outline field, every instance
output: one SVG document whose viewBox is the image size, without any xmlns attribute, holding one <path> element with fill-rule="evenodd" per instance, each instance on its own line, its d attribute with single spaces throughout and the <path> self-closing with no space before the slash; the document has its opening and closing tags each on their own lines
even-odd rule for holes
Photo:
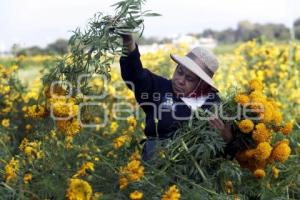
<svg viewBox="0 0 300 200">
<path fill-rule="evenodd" d="M 166 200 L 189 199 L 300 199 L 300 79 L 300 44 L 292 42 L 284 44 L 267 42 L 261 43 L 254 40 L 248 42 L 229 46 L 217 47 L 216 52 L 220 67 L 214 78 L 223 100 L 235 99 L 236 103 L 243 104 L 245 99 L 260 100 L 268 105 L 262 123 L 273 137 L 259 142 L 252 136 L 257 143 L 257 147 L 240 153 L 233 159 L 222 159 L 218 166 L 213 164 L 217 161 L 213 152 L 217 149 L 218 135 L 211 139 L 211 149 L 201 142 L 197 148 L 204 149 L 195 168 L 175 162 L 168 149 L 160 149 L 158 161 L 154 163 L 143 162 L 140 157 L 142 146 L 141 142 L 144 138 L 144 113 L 139 109 L 132 91 L 127 88 L 121 77 L 117 57 L 109 73 L 110 79 L 106 85 L 101 78 L 92 76 L 89 80 L 89 95 L 107 94 L 102 98 L 96 99 L 75 92 L 60 85 L 49 85 L 45 80 L 45 75 L 56 66 L 54 57 L 50 56 L 20 57 L 0 60 L 0 183 L 0 199 L 76 199 L 80 200 L 95 199 L 161 199 Z M 171 78 L 176 65 L 170 58 L 170 52 L 184 56 L 188 50 L 186 43 L 178 46 L 167 44 L 155 52 L 142 54 L 141 58 L 144 67 L 164 77 Z M 185 159 L 192 160 L 188 155 L 192 155 L 192 148 L 184 153 Z M 262 93 L 250 93 L 249 88 Z M 268 147 L 259 149 L 261 143 Z M 257 125 L 254 134 L 260 129 Z M 245 160 L 253 162 L 245 164 Z M 243 131 L 242 124 L 238 127 Z M 116 106 L 124 108 L 118 110 Z M 201 159 L 206 160 L 204 164 Z"/>
</svg>

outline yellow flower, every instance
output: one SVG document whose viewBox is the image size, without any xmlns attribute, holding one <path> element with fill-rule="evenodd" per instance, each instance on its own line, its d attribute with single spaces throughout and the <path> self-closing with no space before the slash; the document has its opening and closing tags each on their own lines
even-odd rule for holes
<svg viewBox="0 0 300 200">
<path fill-rule="evenodd" d="M 233 186 L 232 181 L 226 181 L 225 184 L 225 190 L 228 194 L 233 192 Z"/>
<path fill-rule="evenodd" d="M 125 166 L 120 167 L 119 171 L 120 175 L 119 184 L 121 189 L 127 186 L 127 185 L 129 181 L 133 182 L 141 180 L 141 179 L 144 175 L 144 167 L 141 165 L 140 156 L 137 155 L 137 152 L 134 152 L 130 159 L 129 163 Z"/>
<path fill-rule="evenodd" d="M 45 110 L 44 106 L 38 105 L 35 105 L 28 107 L 26 111 L 27 111 L 27 116 L 31 117 L 32 118 L 38 118 L 43 117 L 46 113 L 45 114 Z"/>
<path fill-rule="evenodd" d="M 133 200 L 139 200 L 143 198 L 143 193 L 136 190 L 137 191 L 135 191 L 131 193 L 130 194 L 130 199 Z"/>
<path fill-rule="evenodd" d="M 284 127 L 280 129 L 280 132 L 282 132 L 282 134 L 287 135 L 292 131 L 293 127 L 293 123 L 291 120 L 290 122 L 286 123 Z"/>
<path fill-rule="evenodd" d="M 127 135 L 123 135 L 121 136 L 120 136 L 114 139 L 113 144 L 115 149 L 118 149 L 123 146 L 126 141 L 128 140 L 128 136 Z"/>
<path fill-rule="evenodd" d="M 132 154 L 129 159 L 132 160 L 140 160 L 141 158 L 140 152 L 137 150 L 133 153 Z"/>
<path fill-rule="evenodd" d="M 141 124 L 141 128 L 144 132 L 145 127 L 145 123 L 143 121 Z"/>
<path fill-rule="evenodd" d="M 118 123 L 116 122 L 112 122 L 110 126 L 111 133 L 115 133 L 117 131 L 118 127 Z"/>
<path fill-rule="evenodd" d="M 33 159 L 38 159 L 42 158 L 44 154 L 43 153 L 40 149 L 41 143 L 40 141 L 35 141 L 29 142 L 27 138 L 24 138 L 21 143 L 19 147 L 20 150 L 24 152 L 24 153 L 30 162 Z"/>
<path fill-rule="evenodd" d="M 242 105 L 245 105 L 250 101 L 248 96 L 243 94 L 239 94 L 235 96 L 235 101 L 238 103 Z"/>
<path fill-rule="evenodd" d="M 283 140 L 276 143 L 271 154 L 271 158 L 275 160 L 276 161 L 282 162 L 282 163 L 286 161 L 288 158 L 291 152 L 291 148 L 289 146 L 289 141 L 287 140 Z"/>
<path fill-rule="evenodd" d="M 259 161 L 265 160 L 269 158 L 271 154 L 272 150 L 272 149 L 271 145 L 267 142 L 261 142 L 263 143 L 259 143 L 257 147 L 256 146 L 255 158 Z"/>
<path fill-rule="evenodd" d="M 278 126 L 282 123 L 282 113 L 276 110 L 276 111 L 273 112 L 273 119 L 277 127 Z"/>
<path fill-rule="evenodd" d="M 274 166 L 273 165 L 272 170 L 273 174 L 275 178 L 278 178 L 279 174 L 279 169 L 278 169 Z"/>
<path fill-rule="evenodd" d="M 262 169 L 256 169 L 254 172 L 254 176 L 258 179 L 260 179 L 264 177 L 265 177 L 266 174 L 264 170 Z"/>
<path fill-rule="evenodd" d="M 80 123 L 77 119 L 73 118 L 70 120 L 58 120 L 56 121 L 56 125 L 59 131 L 60 131 L 66 135 L 67 136 L 74 136 L 79 132 L 81 128 Z"/>
<path fill-rule="evenodd" d="M 139 181 L 144 175 L 144 167 L 142 166 L 140 161 L 138 160 L 133 160 L 129 162 L 126 168 L 125 172 L 128 177 L 130 181 Z"/>
<path fill-rule="evenodd" d="M 26 130 L 28 131 L 32 129 L 32 125 L 31 124 L 27 124 L 25 127 Z"/>
<path fill-rule="evenodd" d="M 132 126 L 134 130 L 134 128 L 135 128 L 137 123 L 134 117 L 132 116 L 131 116 L 127 118 L 127 122 L 131 128 Z"/>
<path fill-rule="evenodd" d="M 32 179 L 32 174 L 29 172 L 25 173 L 25 174 L 23 178 L 23 182 L 26 184 L 28 184 Z"/>
<path fill-rule="evenodd" d="M 94 171 L 94 164 L 91 162 L 86 162 L 86 164 L 85 162 L 73 177 L 76 178 L 79 176 L 82 176 L 86 175 L 88 170 L 90 171 Z"/>
<path fill-rule="evenodd" d="M 2 124 L 3 127 L 8 128 L 10 125 L 10 120 L 8 119 L 3 119 L 1 124 Z"/>
<path fill-rule="evenodd" d="M 161 200 L 179 200 L 181 195 L 180 194 L 180 193 L 176 185 L 172 185 L 163 195 Z"/>
<path fill-rule="evenodd" d="M 69 98 L 61 96 L 62 97 L 56 98 L 50 98 L 49 101 L 50 105 L 50 109 L 54 116 L 60 118 L 65 118 L 65 120 L 66 120 L 71 117 L 78 115 L 79 110 L 79 106 L 78 106 L 75 98 Z"/>
<path fill-rule="evenodd" d="M 256 90 L 260 91 L 263 90 L 263 85 L 261 81 L 257 79 L 254 79 L 250 81 L 249 84 L 249 85 L 252 90 Z"/>
<path fill-rule="evenodd" d="M 262 121 L 265 122 L 271 122 L 272 119 L 273 121 L 273 109 L 274 109 L 271 103 L 267 102 L 264 102 L 263 105 L 263 111 L 260 115 Z"/>
<path fill-rule="evenodd" d="M 66 199 L 69 200 L 91 200 L 92 196 L 92 188 L 89 183 L 83 180 L 75 178 L 76 179 L 72 178 L 69 181 L 69 185 L 67 190 Z"/>
<path fill-rule="evenodd" d="M 270 142 L 272 135 L 270 131 L 270 130 L 267 129 L 264 123 L 260 123 L 255 126 L 255 130 L 253 132 L 252 137 L 257 143 L 266 142 Z"/>
<path fill-rule="evenodd" d="M 240 130 L 244 133 L 250 133 L 253 129 L 254 128 L 254 124 L 251 120 L 247 119 L 243 120 L 238 124 Z"/>
<path fill-rule="evenodd" d="M 18 170 L 19 170 L 19 162 L 17 159 L 16 161 L 14 157 L 10 160 L 10 161 L 5 167 L 5 182 L 7 182 L 7 183 L 15 179 L 16 179 Z"/>
<path fill-rule="evenodd" d="M 260 101 L 258 102 L 263 102 L 267 99 L 266 98 L 262 92 L 263 91 L 259 91 L 255 90 L 256 91 L 252 91 L 249 96 L 251 99 L 251 101 L 258 100 Z"/>
<path fill-rule="evenodd" d="M 124 177 L 120 177 L 122 178 L 119 178 L 119 187 L 121 190 L 127 187 L 128 183 L 128 179 Z"/>
</svg>

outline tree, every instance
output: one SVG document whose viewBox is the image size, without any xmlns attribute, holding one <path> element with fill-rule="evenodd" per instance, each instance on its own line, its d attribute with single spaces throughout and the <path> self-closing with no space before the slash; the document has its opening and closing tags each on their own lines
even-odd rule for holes
<svg viewBox="0 0 300 200">
<path fill-rule="evenodd" d="M 299 18 L 295 20 L 293 26 L 294 24 L 294 27 L 300 26 L 300 18 Z"/>
<path fill-rule="evenodd" d="M 46 48 L 45 51 L 51 54 L 58 54 L 62 55 L 67 53 L 68 51 L 68 41 L 64 39 L 59 39 L 57 40 L 53 43 L 49 44 Z"/>
<path fill-rule="evenodd" d="M 299 18 L 295 20 L 293 25 L 294 25 L 295 38 L 299 40 L 300 40 L 300 18 Z"/>
</svg>

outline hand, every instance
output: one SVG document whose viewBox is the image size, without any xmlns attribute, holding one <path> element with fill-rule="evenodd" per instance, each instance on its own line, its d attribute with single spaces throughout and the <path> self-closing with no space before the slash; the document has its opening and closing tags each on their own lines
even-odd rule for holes
<svg viewBox="0 0 300 200">
<path fill-rule="evenodd" d="M 220 130 L 220 131 L 225 142 L 225 143 L 229 143 L 233 138 L 233 135 L 230 127 L 225 125 L 222 120 L 219 119 L 217 115 L 216 117 L 215 115 L 211 117 L 208 122 L 211 126 L 219 130 Z"/>
<path fill-rule="evenodd" d="M 128 49 L 128 53 L 132 52 L 133 50 L 134 52 L 135 46 L 136 48 L 135 42 L 133 38 L 132 34 L 119 34 L 122 38 L 123 42 L 123 46 L 127 49 Z"/>
</svg>

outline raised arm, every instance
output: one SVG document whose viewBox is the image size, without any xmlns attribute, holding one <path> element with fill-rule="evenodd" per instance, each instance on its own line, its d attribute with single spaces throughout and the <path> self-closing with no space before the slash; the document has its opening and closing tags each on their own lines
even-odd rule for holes
<svg viewBox="0 0 300 200">
<path fill-rule="evenodd" d="M 121 56 L 120 61 L 121 71 L 121 75 L 124 81 L 126 81 L 127 85 L 130 89 L 134 90 L 136 97 L 139 102 L 141 102 L 140 98 L 142 93 L 148 93 L 149 96 L 153 94 L 154 86 L 155 88 L 155 83 L 159 77 L 151 72 L 147 69 L 144 68 L 140 59 L 140 54 L 137 43 L 133 39 L 132 35 L 125 35 L 127 36 L 122 36 L 123 40 L 123 45 L 125 56 Z M 131 87 L 133 86 L 134 88 Z"/>
</svg>

